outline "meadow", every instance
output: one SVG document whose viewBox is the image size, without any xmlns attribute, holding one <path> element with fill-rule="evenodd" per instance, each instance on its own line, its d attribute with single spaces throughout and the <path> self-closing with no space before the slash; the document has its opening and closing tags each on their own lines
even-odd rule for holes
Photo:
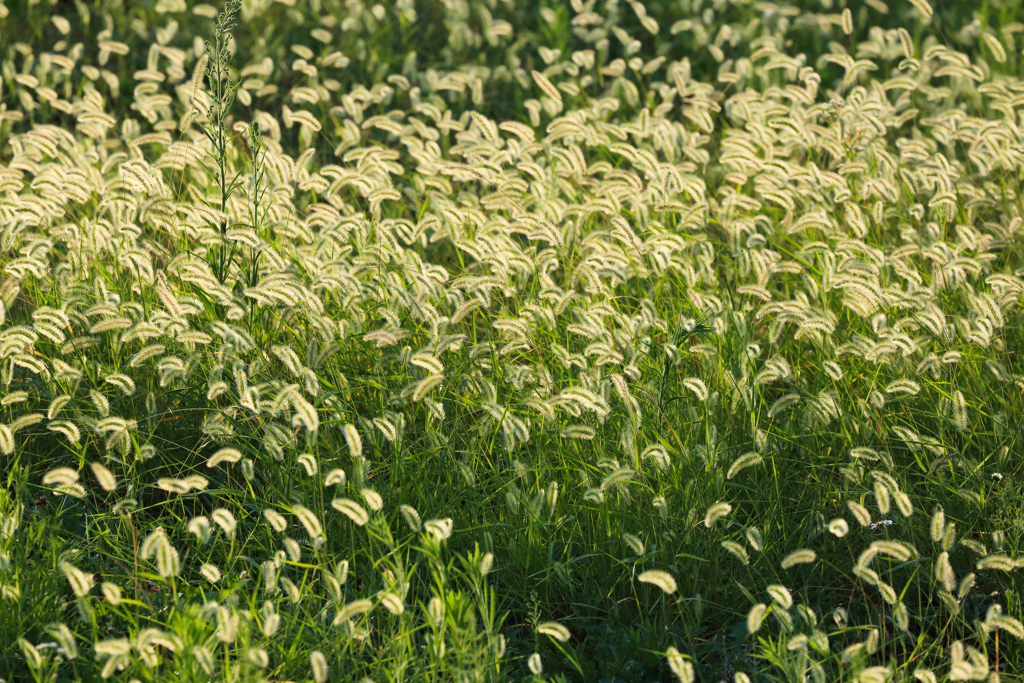
<svg viewBox="0 0 1024 683">
<path fill-rule="evenodd" d="M 1019 681 L 1024 664 L 1021 569 L 1024 565 L 1024 319 L 1024 62 L 1021 0 L 779 0 L 393 0 L 232 0 L 217 6 L 174 0 L 2 0 L 0 15 L 0 676 L 2 681 L 333 681 L 858 682 Z"/>
</svg>

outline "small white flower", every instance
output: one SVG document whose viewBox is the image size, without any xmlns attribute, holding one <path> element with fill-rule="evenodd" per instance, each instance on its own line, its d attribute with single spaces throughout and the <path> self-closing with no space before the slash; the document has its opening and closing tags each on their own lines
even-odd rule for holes
<svg viewBox="0 0 1024 683">
<path fill-rule="evenodd" d="M 1000 473 L 996 472 L 991 475 L 992 477 L 993 478 L 1001 481 L 1005 477 Z"/>
</svg>

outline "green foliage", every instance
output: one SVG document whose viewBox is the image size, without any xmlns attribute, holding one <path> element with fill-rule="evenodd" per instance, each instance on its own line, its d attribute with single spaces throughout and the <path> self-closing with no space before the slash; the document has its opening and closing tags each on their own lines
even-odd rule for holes
<svg viewBox="0 0 1024 683">
<path fill-rule="evenodd" d="M 514 2 L 229 2 L 223 9 L 181 2 L 8 3 L 0 16 L 0 454 L 0 679 L 11 680 L 538 680 L 990 680 L 1019 675 L 1021 528 L 1022 267 L 1019 3 L 827 2 L 774 5 L 732 2 L 518 4 Z"/>
</svg>

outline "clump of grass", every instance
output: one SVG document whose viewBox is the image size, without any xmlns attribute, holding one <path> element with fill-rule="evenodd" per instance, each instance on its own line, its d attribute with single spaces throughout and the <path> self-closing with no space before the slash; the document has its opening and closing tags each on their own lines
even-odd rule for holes
<svg viewBox="0 0 1024 683">
<path fill-rule="evenodd" d="M 6 482 L 0 497 L 0 671 L 5 680 L 538 680 L 993 680 L 1018 674 L 1021 627 L 1018 441 L 1021 424 L 1021 232 L 1017 25 L 1007 3 L 962 23 L 963 8 L 923 2 L 768 6 L 688 1 L 675 8 L 637 3 L 371 5 L 313 2 L 189 7 L 163 0 L 151 9 L 77 7 L 76 22 L 33 6 L 0 18 L 0 33 L 21 21 L 35 28 L 0 57 L 0 450 Z"/>
</svg>

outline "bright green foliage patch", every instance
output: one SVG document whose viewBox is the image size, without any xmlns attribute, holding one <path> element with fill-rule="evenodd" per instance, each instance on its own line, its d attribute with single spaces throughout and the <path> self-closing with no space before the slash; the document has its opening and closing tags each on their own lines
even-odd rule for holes
<svg viewBox="0 0 1024 683">
<path fill-rule="evenodd" d="M 11 680 L 430 680 L 993 681 L 1020 675 L 1022 531 L 1022 176 L 1020 3 L 802 3 L 573 1 L 569 6 L 467 1 L 378 4 L 313 0 L 190 6 L 183 2 L 8 3 L 0 6 L 0 426 L 0 679 Z"/>
</svg>

